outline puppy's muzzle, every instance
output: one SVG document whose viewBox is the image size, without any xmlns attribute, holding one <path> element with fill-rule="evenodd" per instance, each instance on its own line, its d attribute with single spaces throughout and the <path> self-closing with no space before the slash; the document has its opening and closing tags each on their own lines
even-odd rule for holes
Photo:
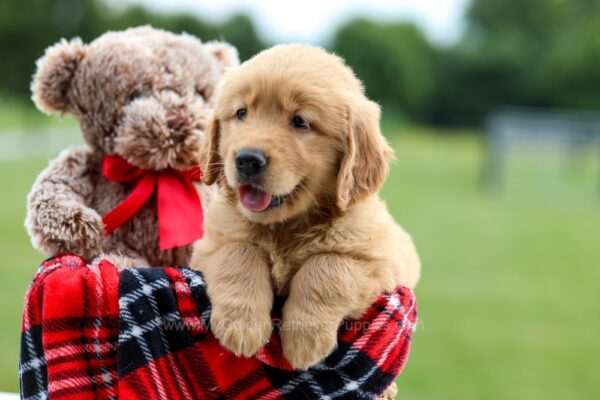
<svg viewBox="0 0 600 400">
<path fill-rule="evenodd" d="M 236 168 L 240 175 L 245 178 L 255 178 L 268 167 L 268 159 L 263 151 L 256 149 L 250 149 L 242 148 L 237 154 L 235 158 Z"/>
</svg>

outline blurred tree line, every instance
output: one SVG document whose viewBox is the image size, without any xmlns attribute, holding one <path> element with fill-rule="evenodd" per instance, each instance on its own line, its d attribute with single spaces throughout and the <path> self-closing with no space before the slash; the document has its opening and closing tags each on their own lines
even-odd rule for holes
<svg viewBox="0 0 600 400">
<path fill-rule="evenodd" d="M 0 61 L 0 96 L 26 101 L 29 97 L 29 85 L 35 66 L 35 62 L 44 52 L 45 48 L 64 38 L 81 37 L 85 42 L 89 42 L 106 31 L 125 29 L 129 27 L 148 24 L 178 33 L 185 32 L 196 36 L 205 41 L 220 39 L 226 40 L 238 48 L 242 60 L 246 59 L 265 48 L 265 44 L 260 40 L 252 22 L 246 15 L 236 15 L 221 24 L 208 23 L 186 14 L 165 15 L 151 12 L 139 6 L 132 6 L 122 9 L 111 7 L 99 0 L 1 0 L 0 5 L 0 45 L 2 61 Z"/>
<path fill-rule="evenodd" d="M 502 0 L 472 0 L 466 15 L 466 31 L 458 43 L 450 47 L 433 46 L 416 26 L 402 22 L 383 23 L 360 19 L 350 21 L 339 28 L 328 48 L 345 57 L 365 84 L 369 95 L 382 104 L 386 113 L 417 122 L 450 125 L 475 125 L 481 123 L 487 113 L 502 105 L 600 109 L 600 0 L 521 0 L 517 2 Z M 29 81 L 34 69 L 34 62 L 43 52 L 46 47 L 64 37 L 80 36 L 84 41 L 89 41 L 106 31 L 146 24 L 176 32 L 186 31 L 205 40 L 224 39 L 237 46 L 243 61 L 267 46 L 258 36 L 253 24 L 247 16 L 238 15 L 220 24 L 204 22 L 191 15 L 154 13 L 137 6 L 115 9 L 98 0 L 21 0 L 0 2 L 0 47 L 3 51 L 0 66 L 0 95 L 26 100 L 29 96 Z"/>
<path fill-rule="evenodd" d="M 383 24 L 366 21 L 351 21 L 340 29 L 334 39 L 331 47 L 346 58 L 364 80 L 370 96 L 382 103 L 387 112 L 404 114 L 411 119 L 428 123 L 448 125 L 477 125 L 496 107 L 504 105 L 590 109 L 600 109 L 600 0 L 472 0 L 466 15 L 466 30 L 459 43 L 447 48 L 435 48 L 412 24 L 394 23 Z"/>
</svg>

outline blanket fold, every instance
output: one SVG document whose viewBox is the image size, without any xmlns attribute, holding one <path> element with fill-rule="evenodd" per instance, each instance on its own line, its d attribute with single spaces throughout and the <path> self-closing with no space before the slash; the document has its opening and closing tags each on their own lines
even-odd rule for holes
<svg viewBox="0 0 600 400">
<path fill-rule="evenodd" d="M 202 274 L 185 268 L 155 268 L 119 270 L 107 260 L 92 266 L 76 255 L 60 255 L 44 262 L 32 281 L 26 295 L 22 329 L 20 369 L 21 398 L 26 399 L 222 399 L 304 399 L 311 398 L 350 399 L 377 398 L 400 373 L 406 361 L 417 319 L 415 299 L 411 290 L 401 287 L 388 295 L 380 297 L 359 321 L 346 321 L 340 326 L 338 348 L 322 362 L 307 371 L 293 371 L 282 355 L 276 328 L 270 342 L 253 358 L 241 358 L 224 349 L 210 333 L 209 324 L 211 308 Z"/>
</svg>

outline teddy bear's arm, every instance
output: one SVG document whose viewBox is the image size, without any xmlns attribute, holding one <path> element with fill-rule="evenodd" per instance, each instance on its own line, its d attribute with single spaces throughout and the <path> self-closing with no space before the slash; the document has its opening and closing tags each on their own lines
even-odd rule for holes
<svg viewBox="0 0 600 400">
<path fill-rule="evenodd" d="M 92 257 L 100 251 L 104 240 L 104 229 L 101 217 L 95 210 L 89 207 L 94 190 L 95 175 L 98 170 L 98 163 L 89 148 L 77 148 L 65 151 L 44 170 L 38 177 L 28 197 L 28 210 L 25 225 L 35 247 L 49 256 L 65 252 L 74 252 L 84 257 Z"/>
</svg>

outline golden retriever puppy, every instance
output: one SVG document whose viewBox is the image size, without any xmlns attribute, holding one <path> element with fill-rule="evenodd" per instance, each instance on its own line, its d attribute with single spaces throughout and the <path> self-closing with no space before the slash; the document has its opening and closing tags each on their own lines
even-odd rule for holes
<svg viewBox="0 0 600 400">
<path fill-rule="evenodd" d="M 214 116 L 209 128 L 209 139 L 204 161 L 204 179 L 208 184 L 219 183 L 219 195 L 211 204 L 207 212 L 205 237 L 195 245 L 192 266 L 203 271 L 212 305 L 211 328 L 222 345 L 239 355 L 251 356 L 267 342 L 272 332 L 271 311 L 274 295 L 285 296 L 280 332 L 284 355 L 295 369 L 307 369 L 327 356 L 336 347 L 338 327 L 344 318 L 359 318 L 379 295 L 401 285 L 414 287 L 419 277 L 420 263 L 410 236 L 395 223 L 377 194 L 388 173 L 387 159 L 393 154 L 379 128 L 380 108 L 365 96 L 362 84 L 340 58 L 321 49 L 302 45 L 281 45 L 262 52 L 236 69 L 231 69 L 224 78 Z"/>
</svg>

